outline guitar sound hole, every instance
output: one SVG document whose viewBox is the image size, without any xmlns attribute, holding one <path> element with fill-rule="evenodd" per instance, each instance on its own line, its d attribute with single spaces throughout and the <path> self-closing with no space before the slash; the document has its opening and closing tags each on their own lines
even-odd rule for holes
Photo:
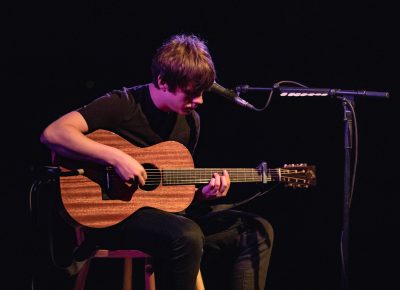
<svg viewBox="0 0 400 290">
<path fill-rule="evenodd" d="M 151 191 L 157 188 L 161 183 L 161 171 L 152 164 L 146 163 L 141 165 L 145 168 L 145 169 L 147 173 L 147 178 L 146 182 L 144 186 L 139 186 L 142 190 Z"/>
</svg>

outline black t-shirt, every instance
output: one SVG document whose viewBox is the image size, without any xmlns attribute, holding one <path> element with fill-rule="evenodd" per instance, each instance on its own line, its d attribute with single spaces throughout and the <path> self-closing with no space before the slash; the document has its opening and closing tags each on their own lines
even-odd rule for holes
<svg viewBox="0 0 400 290">
<path fill-rule="evenodd" d="M 144 85 L 112 91 L 105 95 L 78 109 L 88 124 L 90 133 L 98 129 L 105 129 L 116 133 L 138 147 L 147 147 L 168 140 L 180 142 L 187 147 L 193 155 L 199 135 L 200 123 L 199 115 L 194 111 L 190 114 L 185 116 L 174 113 L 167 113 L 160 110 L 155 106 L 150 96 L 149 85 Z"/>
</svg>

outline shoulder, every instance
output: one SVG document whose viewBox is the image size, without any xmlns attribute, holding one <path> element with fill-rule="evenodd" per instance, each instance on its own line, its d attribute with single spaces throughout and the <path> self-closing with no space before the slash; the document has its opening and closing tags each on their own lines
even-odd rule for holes
<svg viewBox="0 0 400 290">
<path fill-rule="evenodd" d="M 147 84 L 143 84 L 145 85 L 139 85 L 131 87 L 125 87 L 121 90 L 123 91 L 117 91 L 125 97 L 137 102 L 141 102 L 142 99 L 147 95 L 149 95 L 149 85 Z"/>
<path fill-rule="evenodd" d="M 141 85 L 143 86 L 127 87 L 123 87 L 120 89 L 115 89 L 110 91 L 102 96 L 99 97 L 92 101 L 90 105 L 93 105 L 109 107 L 114 107 L 118 106 L 127 107 L 135 106 L 136 104 L 141 102 L 142 97 L 145 95 L 146 91 L 147 85 Z"/>
</svg>

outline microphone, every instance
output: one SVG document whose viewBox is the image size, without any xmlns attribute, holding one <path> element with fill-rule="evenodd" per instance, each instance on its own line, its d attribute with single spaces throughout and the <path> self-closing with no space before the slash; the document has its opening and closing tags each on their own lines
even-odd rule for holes
<svg viewBox="0 0 400 290">
<path fill-rule="evenodd" d="M 233 90 L 227 89 L 215 82 L 214 82 L 212 86 L 210 87 L 209 91 L 217 94 L 224 97 L 229 100 L 234 102 L 239 105 L 250 109 L 255 110 L 255 107 L 246 101 L 239 97 L 237 93 Z"/>
</svg>

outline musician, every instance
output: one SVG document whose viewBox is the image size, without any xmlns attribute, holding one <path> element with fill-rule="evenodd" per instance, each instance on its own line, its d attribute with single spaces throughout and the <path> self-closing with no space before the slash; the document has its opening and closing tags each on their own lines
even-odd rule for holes
<svg viewBox="0 0 400 290">
<path fill-rule="evenodd" d="M 230 174 L 226 170 L 220 174 L 216 172 L 211 176 L 209 183 L 198 188 L 193 202 L 185 212 L 173 213 L 147 207 L 137 211 L 120 223 L 104 228 L 90 229 L 85 243 L 75 251 L 70 270 L 90 257 L 97 247 L 115 249 L 130 248 L 138 249 L 150 254 L 154 258 L 157 289 L 191 290 L 195 288 L 196 276 L 201 266 L 206 289 L 265 289 L 273 237 L 272 227 L 266 220 L 253 214 L 232 210 L 217 211 L 219 198 L 226 196 L 230 187 Z M 169 140 L 177 141 L 183 144 L 193 153 L 199 136 L 200 118 L 195 109 L 203 103 L 203 93 L 211 87 L 216 77 L 214 64 L 204 40 L 194 35 L 174 35 L 157 50 L 152 61 L 152 83 L 112 91 L 84 106 L 61 117 L 49 125 L 41 135 L 41 141 L 57 154 L 72 159 L 85 160 L 113 167 L 120 178 L 125 181 L 134 181 L 143 186 L 148 176 L 145 169 L 135 158 L 116 148 L 96 142 L 84 135 L 99 129 L 105 129 L 116 133 L 136 146 L 145 147 Z"/>
</svg>

